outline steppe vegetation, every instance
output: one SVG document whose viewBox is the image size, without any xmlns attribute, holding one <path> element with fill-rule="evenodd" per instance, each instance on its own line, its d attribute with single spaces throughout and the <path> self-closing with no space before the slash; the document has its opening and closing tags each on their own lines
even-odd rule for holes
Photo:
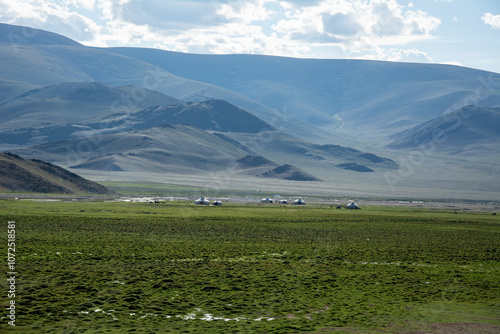
<svg viewBox="0 0 500 334">
<path fill-rule="evenodd" d="M 22 200 L 1 200 L 0 205 L 1 221 L 15 220 L 18 282 L 16 327 L 8 329 L 12 333 L 330 333 L 424 332 L 442 324 L 479 328 L 484 334 L 500 330 L 500 219 L 490 213 L 474 213 L 405 208 L 365 207 L 361 210 L 338 210 L 329 206 L 232 205 L 226 202 L 223 207 L 199 207 L 186 202 L 145 203 L 99 202 L 45 202 Z M 1 293 L 2 310 L 7 303 L 6 293 Z M 0 250 L 6 255 L 7 245 L 4 237 Z M 6 329 L 7 321 L 2 317 L 0 328 Z M 6 281 L 2 278 L 1 289 L 7 291 Z"/>
</svg>

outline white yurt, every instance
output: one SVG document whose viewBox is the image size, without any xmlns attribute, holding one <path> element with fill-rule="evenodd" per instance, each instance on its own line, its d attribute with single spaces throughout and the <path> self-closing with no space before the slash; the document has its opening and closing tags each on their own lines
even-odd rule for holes
<svg viewBox="0 0 500 334">
<path fill-rule="evenodd" d="M 287 204 L 288 203 L 287 200 L 283 199 L 282 198 L 279 202 L 279 204 Z"/>
<path fill-rule="evenodd" d="M 297 199 L 292 203 L 295 205 L 304 205 L 307 203 L 302 199 Z"/>
<path fill-rule="evenodd" d="M 261 199 L 261 203 L 273 203 L 273 200 L 268 197 Z"/>
<path fill-rule="evenodd" d="M 217 200 L 216 200 L 212 202 L 212 205 L 217 206 L 222 206 L 222 202 Z"/>
<path fill-rule="evenodd" d="M 346 207 L 348 209 L 360 209 L 360 207 L 356 204 L 353 202 L 349 203 Z"/>
<path fill-rule="evenodd" d="M 210 204 L 209 200 L 208 200 L 203 197 L 201 197 L 196 200 L 195 200 L 194 204 L 201 205 L 208 205 Z"/>
</svg>

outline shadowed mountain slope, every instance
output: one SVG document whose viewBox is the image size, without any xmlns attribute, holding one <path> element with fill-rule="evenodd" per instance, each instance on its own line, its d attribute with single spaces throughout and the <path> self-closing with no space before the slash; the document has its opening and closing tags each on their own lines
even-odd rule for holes
<svg viewBox="0 0 500 334">
<path fill-rule="evenodd" d="M 265 122 L 246 111 L 238 107 L 223 100 L 210 100 L 199 102 L 190 102 L 186 104 L 170 106 L 151 107 L 135 113 L 124 115 L 111 115 L 108 119 L 112 119 L 118 116 L 117 120 L 113 122 L 114 127 L 126 128 L 133 129 L 146 128 L 165 123 L 176 124 L 188 124 L 202 129 L 223 132 L 235 132 L 256 133 L 260 131 L 264 131 L 273 130 L 273 128 Z"/>
<path fill-rule="evenodd" d="M 320 179 L 310 174 L 306 173 L 299 169 L 293 166 L 288 164 L 284 164 L 273 169 L 267 172 L 265 172 L 258 176 L 264 177 L 275 178 L 280 178 L 288 180 L 299 181 L 321 181 Z"/>
<path fill-rule="evenodd" d="M 59 193 L 70 194 L 81 193 L 104 194 L 114 193 L 103 186 L 85 179 L 75 174 L 55 165 L 39 160 L 28 160 L 14 154 L 4 153 L 0 153 L 0 191 L 25 192 L 50 193 Z"/>
</svg>

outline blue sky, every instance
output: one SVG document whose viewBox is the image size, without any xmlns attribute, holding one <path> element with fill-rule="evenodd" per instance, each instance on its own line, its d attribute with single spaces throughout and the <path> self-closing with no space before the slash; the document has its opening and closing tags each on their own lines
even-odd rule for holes
<svg viewBox="0 0 500 334">
<path fill-rule="evenodd" d="M 34 27 L 62 34 L 86 45 L 97 46 L 122 46 L 149 47 L 182 52 L 215 54 L 232 53 L 246 53 L 315 58 L 349 58 L 453 64 L 492 71 L 500 73 L 500 0 L 313 0 L 309 1 L 289 0 L 166 0 L 0 0 L 0 22 Z"/>
</svg>

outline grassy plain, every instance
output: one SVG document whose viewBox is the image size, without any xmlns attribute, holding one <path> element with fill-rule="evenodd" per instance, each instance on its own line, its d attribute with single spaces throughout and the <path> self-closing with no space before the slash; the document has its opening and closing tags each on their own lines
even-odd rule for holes
<svg viewBox="0 0 500 334">
<path fill-rule="evenodd" d="M 0 330 L 15 333 L 289 333 L 343 333 L 417 332 L 435 329 L 438 324 L 453 324 L 486 330 L 483 334 L 500 330 L 500 219 L 490 213 L 471 213 L 405 208 L 367 207 L 362 210 L 337 210 L 329 206 L 227 205 L 220 207 L 199 207 L 186 202 L 147 203 L 97 202 L 42 202 L 23 200 L 1 200 L 0 216 L 6 230 L 8 220 L 16 221 L 17 290 L 16 297 L 16 328 L 8 327 L 5 315 L 8 301 L 6 280 L 2 278 L 0 299 L 2 307 Z M 7 237 L 0 245 L 2 254 L 7 254 Z"/>
</svg>

